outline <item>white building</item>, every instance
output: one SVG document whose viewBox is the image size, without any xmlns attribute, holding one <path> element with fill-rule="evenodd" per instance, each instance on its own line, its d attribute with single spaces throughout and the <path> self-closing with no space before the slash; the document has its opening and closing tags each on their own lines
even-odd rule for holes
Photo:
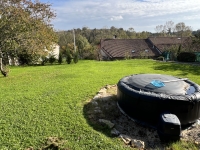
<svg viewBox="0 0 200 150">
<path fill-rule="evenodd" d="M 60 46 L 57 44 L 53 44 L 50 48 L 51 50 L 44 49 L 46 50 L 44 51 L 49 51 L 49 55 L 48 58 L 51 54 L 52 55 L 57 59 L 58 59 L 60 50 Z"/>
</svg>

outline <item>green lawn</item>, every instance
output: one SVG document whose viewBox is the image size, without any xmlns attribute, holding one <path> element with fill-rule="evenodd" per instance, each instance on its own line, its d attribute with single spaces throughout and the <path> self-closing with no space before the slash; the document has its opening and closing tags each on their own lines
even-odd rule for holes
<svg viewBox="0 0 200 150">
<path fill-rule="evenodd" d="M 35 150 L 45 145 L 45 139 L 49 137 L 58 137 L 66 140 L 63 146 L 71 150 L 77 150 L 82 149 L 86 150 L 105 149 L 107 150 L 128 149 L 120 139 L 107 136 L 105 132 L 97 131 L 87 122 L 83 110 L 85 102 L 93 97 L 99 89 L 107 84 L 116 84 L 120 78 L 131 74 L 148 73 L 156 73 L 174 75 L 180 77 L 186 77 L 200 85 L 200 80 L 199 76 L 200 72 L 199 66 L 184 65 L 169 63 L 164 63 L 151 60 L 126 60 L 122 61 L 109 61 L 105 62 L 93 61 L 80 61 L 76 64 L 72 64 L 45 66 L 16 67 L 12 67 L 8 78 L 1 76 L 0 79 L 0 149 L 25 149 L 32 146 Z"/>
</svg>

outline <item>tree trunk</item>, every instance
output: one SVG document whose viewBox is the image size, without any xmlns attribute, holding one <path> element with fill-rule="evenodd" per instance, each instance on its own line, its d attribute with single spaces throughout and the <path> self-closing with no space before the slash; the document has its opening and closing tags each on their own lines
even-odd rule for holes
<svg viewBox="0 0 200 150">
<path fill-rule="evenodd" d="M 3 70 L 2 62 L 2 58 L 0 58 L 0 70 Z"/>
<path fill-rule="evenodd" d="M 2 62 L 2 58 L 0 58 L 0 69 L 3 76 L 4 74 L 4 77 L 7 77 L 9 71 L 5 70 L 4 70 Z"/>
</svg>

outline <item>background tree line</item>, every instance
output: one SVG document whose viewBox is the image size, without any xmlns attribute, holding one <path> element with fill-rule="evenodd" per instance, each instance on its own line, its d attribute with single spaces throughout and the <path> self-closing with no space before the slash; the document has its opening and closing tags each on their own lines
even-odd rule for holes
<svg viewBox="0 0 200 150">
<path fill-rule="evenodd" d="M 184 37 L 191 36 L 192 34 L 192 27 L 185 25 L 185 23 L 184 22 L 180 22 L 176 24 L 172 21 L 168 21 L 163 25 L 157 25 L 155 28 L 156 33 L 154 33 L 158 36 L 164 36 L 168 37 L 169 36 L 180 37 Z"/>
</svg>

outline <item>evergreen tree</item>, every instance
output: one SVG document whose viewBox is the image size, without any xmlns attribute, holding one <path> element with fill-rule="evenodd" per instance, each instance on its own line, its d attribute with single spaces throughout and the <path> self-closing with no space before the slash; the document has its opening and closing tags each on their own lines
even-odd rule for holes
<svg viewBox="0 0 200 150">
<path fill-rule="evenodd" d="M 58 61 L 59 64 L 62 64 L 63 60 L 61 51 L 59 54 Z"/>
</svg>

